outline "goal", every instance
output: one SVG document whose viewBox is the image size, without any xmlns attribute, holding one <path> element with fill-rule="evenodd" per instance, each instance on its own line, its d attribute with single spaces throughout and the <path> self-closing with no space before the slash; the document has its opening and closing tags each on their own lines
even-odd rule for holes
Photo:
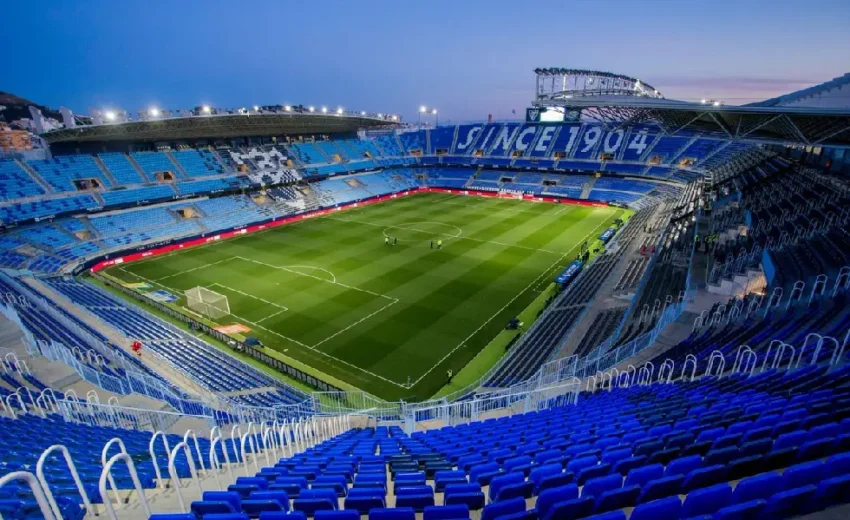
<svg viewBox="0 0 850 520">
<path fill-rule="evenodd" d="M 187 300 L 187 304 L 188 308 L 212 319 L 217 319 L 230 314 L 229 302 L 227 296 L 215 292 L 203 287 L 200 286 L 186 290 L 184 293 Z"/>
</svg>

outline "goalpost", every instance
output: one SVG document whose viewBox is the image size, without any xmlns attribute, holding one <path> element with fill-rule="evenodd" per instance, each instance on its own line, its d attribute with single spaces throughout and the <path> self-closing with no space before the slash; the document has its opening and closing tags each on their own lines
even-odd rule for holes
<svg viewBox="0 0 850 520">
<path fill-rule="evenodd" d="M 227 296 L 215 292 L 204 287 L 199 286 L 194 288 L 188 289 L 184 292 L 187 300 L 187 304 L 188 308 L 212 319 L 220 318 L 230 314 L 229 302 Z"/>
</svg>

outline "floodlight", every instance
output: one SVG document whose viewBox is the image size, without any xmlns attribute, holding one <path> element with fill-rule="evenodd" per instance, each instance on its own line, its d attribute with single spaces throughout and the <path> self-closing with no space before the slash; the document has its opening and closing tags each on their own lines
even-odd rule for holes
<svg viewBox="0 0 850 520">
<path fill-rule="evenodd" d="M 436 108 L 434 108 L 431 113 L 433 114 L 431 115 L 436 115 L 438 113 Z"/>
<path fill-rule="evenodd" d="M 716 107 L 720 106 L 720 101 L 715 101 L 711 104 Z"/>
<path fill-rule="evenodd" d="M 338 108 L 336 112 L 338 115 L 342 115 L 343 114 L 343 110 L 342 108 Z"/>
<path fill-rule="evenodd" d="M 284 110 L 288 112 L 291 111 L 291 106 L 287 105 L 284 108 Z"/>
<path fill-rule="evenodd" d="M 112 111 L 106 111 L 105 114 L 104 113 L 106 119 L 110 121 L 114 121 L 116 118 L 116 114 Z"/>
<path fill-rule="evenodd" d="M 253 108 L 255 112 L 259 112 L 259 106 L 255 105 Z"/>
<path fill-rule="evenodd" d="M 366 114 L 366 112 L 365 111 L 361 111 L 361 116 L 365 116 Z"/>
<path fill-rule="evenodd" d="M 391 119 L 394 121 L 397 120 L 397 116 L 396 115 L 392 115 Z"/>
<path fill-rule="evenodd" d="M 322 107 L 321 111 L 322 111 L 323 114 L 327 113 L 327 107 Z"/>
<path fill-rule="evenodd" d="M 701 104 L 706 104 L 707 100 L 705 99 L 701 99 Z"/>
<path fill-rule="evenodd" d="M 310 111 L 308 112 L 312 112 L 311 113 L 315 111 L 315 108 L 312 106 L 310 106 L 308 110 Z"/>
<path fill-rule="evenodd" d="M 383 116 L 383 114 L 379 113 L 376 115 L 380 118 L 384 117 Z"/>
<path fill-rule="evenodd" d="M 420 112 L 424 113 L 425 111 L 426 113 L 427 109 L 423 104 L 421 107 L 420 105 Z"/>
<path fill-rule="evenodd" d="M 160 111 L 158 108 L 154 107 L 154 108 L 149 109 L 149 112 L 150 116 L 154 117 L 158 117 L 160 115 Z"/>
<path fill-rule="evenodd" d="M 208 105 L 203 105 L 202 108 L 202 112 L 207 114 L 211 113 L 211 107 Z"/>
</svg>

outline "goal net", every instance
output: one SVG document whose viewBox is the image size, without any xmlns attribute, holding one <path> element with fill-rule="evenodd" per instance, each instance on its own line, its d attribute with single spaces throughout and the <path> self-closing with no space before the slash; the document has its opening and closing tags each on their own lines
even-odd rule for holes
<svg viewBox="0 0 850 520">
<path fill-rule="evenodd" d="M 212 319 L 220 318 L 230 314 L 229 302 L 227 296 L 215 292 L 203 287 L 199 286 L 185 291 L 188 308 Z"/>
</svg>

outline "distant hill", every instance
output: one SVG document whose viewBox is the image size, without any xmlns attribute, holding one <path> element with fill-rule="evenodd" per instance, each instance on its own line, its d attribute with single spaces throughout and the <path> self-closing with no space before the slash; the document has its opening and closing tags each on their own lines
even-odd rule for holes
<svg viewBox="0 0 850 520">
<path fill-rule="evenodd" d="M 62 120 L 58 111 L 9 93 L 0 91 L 0 106 L 6 106 L 5 110 L 0 111 L 0 119 L 9 122 L 23 118 L 30 118 L 28 107 L 33 106 L 39 108 L 46 117 L 51 117 L 58 120 Z"/>
</svg>

